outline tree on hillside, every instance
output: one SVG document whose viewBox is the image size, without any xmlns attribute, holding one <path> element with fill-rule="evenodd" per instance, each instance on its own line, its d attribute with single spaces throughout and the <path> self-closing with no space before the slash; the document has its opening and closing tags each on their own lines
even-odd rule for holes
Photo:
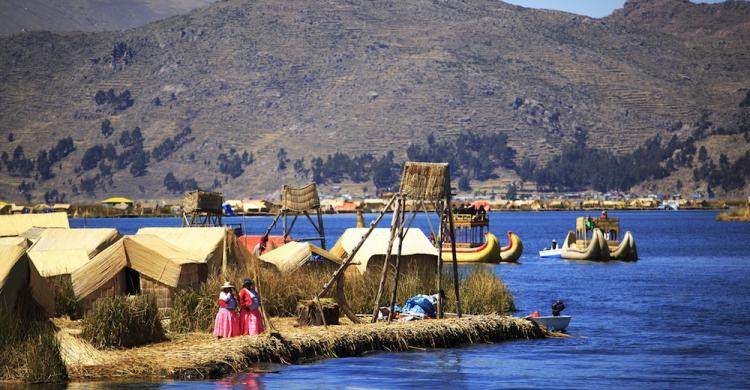
<svg viewBox="0 0 750 390">
<path fill-rule="evenodd" d="M 394 189 L 398 183 L 399 178 L 398 171 L 398 165 L 395 164 L 393 151 L 389 151 L 387 154 L 373 162 L 372 173 L 373 182 L 378 190 L 383 191 L 390 191 Z"/>
<path fill-rule="evenodd" d="M 81 163 L 81 168 L 85 171 L 95 168 L 104 157 L 104 147 L 101 145 L 94 145 L 85 151 Z"/>
<path fill-rule="evenodd" d="M 130 167 L 130 172 L 133 177 L 138 177 L 146 175 L 148 173 L 147 168 L 148 168 L 149 156 L 145 152 L 141 151 L 142 152 L 137 153 Z"/>
<path fill-rule="evenodd" d="M 104 119 L 101 124 L 100 129 L 101 133 L 106 137 L 110 136 L 114 133 L 114 129 L 111 125 L 111 121 L 108 119 Z"/>
<path fill-rule="evenodd" d="M 166 174 L 166 175 L 163 181 L 163 183 L 166 188 L 169 192 L 178 193 L 181 191 L 181 187 L 179 182 L 173 173 L 171 171 Z"/>
<path fill-rule="evenodd" d="M 36 163 L 36 167 L 42 181 L 47 180 L 55 176 L 52 171 L 53 164 L 48 157 L 48 152 L 45 150 L 40 150 L 37 155 Z"/>
<path fill-rule="evenodd" d="M 706 149 L 705 146 L 701 146 L 699 150 L 698 151 L 698 159 L 700 163 L 703 163 L 709 159 L 708 154 Z"/>
<path fill-rule="evenodd" d="M 278 162 L 277 168 L 280 172 L 286 169 L 287 164 L 289 161 L 286 150 L 283 147 L 278 150 L 277 154 L 277 158 Z"/>
<path fill-rule="evenodd" d="M 471 186 L 469 178 L 465 176 L 461 176 L 459 179 L 458 184 L 458 189 L 461 191 L 469 191 L 471 190 Z"/>
</svg>

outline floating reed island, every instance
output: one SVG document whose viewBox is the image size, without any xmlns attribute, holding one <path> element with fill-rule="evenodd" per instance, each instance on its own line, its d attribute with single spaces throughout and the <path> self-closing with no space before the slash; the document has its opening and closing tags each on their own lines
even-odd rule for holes
<svg viewBox="0 0 750 390">
<path fill-rule="evenodd" d="M 359 355 L 377 351 L 402 351 L 551 336 L 546 329 L 526 320 L 502 315 L 515 311 L 512 294 L 494 271 L 478 266 L 460 274 L 454 259 L 452 275 L 442 272 L 438 252 L 421 259 L 428 267 L 410 261 L 403 249 L 410 223 L 404 228 L 407 195 L 393 195 L 399 215 L 392 223 L 388 249 L 382 259 L 363 245 L 385 213 L 381 213 L 355 248 L 343 258 L 307 243 L 289 243 L 257 256 L 227 227 L 194 226 L 222 224 L 216 201 L 213 210 L 182 215 L 184 228 L 142 228 L 134 235 L 123 236 L 113 229 L 69 229 L 66 220 L 52 221 L 66 226 L 52 229 L 39 228 L 38 221 L 13 215 L 0 218 L 18 218 L 32 225 L 0 236 L 0 364 L 0 381 L 54 382 L 72 379 L 143 378 L 214 378 L 246 369 L 259 362 L 294 363 L 324 358 Z M 262 335 L 215 339 L 211 333 L 216 315 L 218 293 L 227 280 L 237 286 L 250 275 L 263 301 L 260 307 L 268 332 Z M 385 303 L 393 314 L 395 305 L 419 294 L 439 293 L 445 297 L 436 301 L 435 319 L 405 322 L 376 322 Z M 449 172 L 446 164 L 410 164 L 404 175 L 445 173 Z M 407 188 L 417 200 L 432 194 L 429 177 Z M 316 226 L 306 210 L 290 209 L 295 212 L 291 225 L 301 213 L 307 216 L 323 239 L 322 217 Z M 442 178 L 443 204 L 450 204 L 447 175 Z M 315 306 L 319 307 L 323 326 L 294 326 L 296 314 L 298 324 L 317 324 Z M 373 313 L 371 324 L 353 313 Z M 352 261 L 361 246 L 363 264 Z M 442 213 L 441 230 L 452 220 Z M 457 318 L 442 318 L 444 312 L 457 312 Z M 333 305 L 327 315 L 325 301 Z M 399 236 L 398 250 L 392 243 Z"/>
<path fill-rule="evenodd" d="M 57 333 L 62 357 L 65 362 L 71 380 L 86 380 L 107 378 L 150 377 L 185 379 L 217 378 L 248 369 L 259 363 L 269 362 L 291 364 L 326 358 L 358 356 L 377 351 L 391 352 L 455 347 L 468 344 L 480 344 L 522 339 L 537 339 L 553 335 L 534 323 L 520 318 L 496 315 L 480 315 L 436 320 L 384 323 L 351 324 L 342 319 L 342 325 L 323 327 L 295 327 L 293 318 L 278 318 L 273 320 L 278 331 L 262 335 L 217 339 L 206 333 L 195 332 L 176 336 L 170 341 L 124 350 L 99 350 L 72 334 L 70 329 L 64 329 Z"/>
<path fill-rule="evenodd" d="M 737 207 L 730 210 L 726 212 L 718 214 L 716 218 L 719 221 L 729 221 L 746 222 L 750 222 L 750 197 L 749 197 L 745 206 L 746 207 Z"/>
</svg>

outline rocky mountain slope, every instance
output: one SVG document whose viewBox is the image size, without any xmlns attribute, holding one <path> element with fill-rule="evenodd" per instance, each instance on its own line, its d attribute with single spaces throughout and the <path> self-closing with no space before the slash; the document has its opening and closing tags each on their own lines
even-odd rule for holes
<svg viewBox="0 0 750 390">
<path fill-rule="evenodd" d="M 122 30 L 139 26 L 175 15 L 186 13 L 196 8 L 208 5 L 216 0 L 122 0 L 112 1 L 90 0 L 3 0 L 0 4 L 0 34 L 11 34 L 26 31 L 97 31 Z"/>
<path fill-rule="evenodd" d="M 339 152 L 355 155 L 367 152 L 380 156 L 393 150 L 396 162 L 403 161 L 409 143 L 425 144 L 430 133 L 440 140 L 452 140 L 466 130 L 482 134 L 505 133 L 518 165 L 527 159 L 541 165 L 560 152 L 560 146 L 585 136 L 589 146 L 626 154 L 658 133 L 665 139 L 702 134 L 700 142 L 713 145 L 709 157 L 718 163 L 721 152 L 740 157 L 749 144 L 710 141 L 721 133 L 744 134 L 750 121 L 750 40 L 744 38 L 741 16 L 750 21 L 746 4 L 696 5 L 677 0 L 665 0 L 646 7 L 642 1 L 631 2 L 608 18 L 596 19 L 559 12 L 526 9 L 494 1 L 408 1 L 290 0 L 285 2 L 230 0 L 124 32 L 66 33 L 31 32 L 0 38 L 0 150 L 8 155 L 0 173 L 0 198 L 39 198 L 53 190 L 72 199 L 96 198 L 113 193 L 140 198 L 172 197 L 191 179 L 202 188 L 214 188 L 233 196 L 269 194 L 283 184 L 310 180 L 311 159 Z M 684 8 L 667 28 L 662 28 L 661 14 Z M 500 181 L 518 178 L 513 170 L 496 168 Z M 70 136 L 76 150 L 59 152 L 58 143 Z M 695 15 L 705 15 L 705 34 L 696 34 Z M 705 184 L 685 176 L 685 190 L 701 189 Z M 714 18 L 724 8 L 731 9 L 731 21 Z M 293 162 L 302 159 L 302 170 L 292 168 Z M 668 181 L 660 180 L 650 186 L 657 188 Z M 19 145 L 24 154 L 16 159 Z"/>
</svg>

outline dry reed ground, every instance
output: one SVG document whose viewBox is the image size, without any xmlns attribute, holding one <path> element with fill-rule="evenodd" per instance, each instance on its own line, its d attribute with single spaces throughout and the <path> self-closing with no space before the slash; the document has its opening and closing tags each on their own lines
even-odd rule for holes
<svg viewBox="0 0 750 390">
<path fill-rule="evenodd" d="M 208 333 L 170 334 L 170 341 L 124 350 L 97 350 L 74 334 L 80 331 L 71 327 L 71 323 L 57 323 L 62 329 L 58 334 L 62 354 L 71 379 L 84 379 L 128 377 L 166 377 L 188 379 L 215 378 L 246 369 L 257 363 L 267 362 L 292 363 L 314 359 L 362 355 L 374 351 L 405 351 L 413 349 L 452 347 L 465 344 L 500 342 L 506 340 L 544 338 L 553 334 L 527 320 L 507 316 L 483 315 L 437 320 L 369 324 L 352 324 L 342 318 L 343 325 L 324 327 L 296 327 L 294 318 L 274 318 L 273 322 L 279 333 L 216 340 Z"/>
</svg>

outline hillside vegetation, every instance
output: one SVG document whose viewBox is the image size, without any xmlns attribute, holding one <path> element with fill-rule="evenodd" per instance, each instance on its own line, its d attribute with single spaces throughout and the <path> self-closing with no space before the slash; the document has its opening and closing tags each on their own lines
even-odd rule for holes
<svg viewBox="0 0 750 390">
<path fill-rule="evenodd" d="M 372 191 L 392 186 L 400 165 L 407 157 L 455 161 L 454 178 L 463 190 L 492 187 L 511 180 L 540 181 L 544 188 L 564 190 L 577 188 L 662 190 L 690 192 L 710 186 L 719 193 L 740 194 L 748 188 L 748 173 L 709 184 L 709 177 L 742 165 L 750 141 L 750 40 L 742 20 L 750 20 L 750 11 L 743 1 L 700 6 L 681 0 L 629 1 L 623 10 L 601 19 L 485 1 L 258 1 L 230 0 L 123 32 L 67 33 L 32 32 L 0 37 L 0 199 L 93 200 L 111 194 L 142 198 L 174 197 L 181 191 L 195 186 L 222 191 L 229 196 L 269 196 L 284 183 L 300 183 L 316 179 L 326 184 Z M 548 163 L 561 164 L 562 158 L 579 178 L 566 185 Z M 595 150 L 580 162 L 564 158 L 564 150 Z M 609 180 L 583 177 L 597 171 L 629 177 Z M 670 25 L 652 21 L 663 14 L 670 15 Z M 644 159 L 638 155 L 659 150 L 659 155 Z M 478 138 L 491 145 L 472 144 Z"/>
</svg>

